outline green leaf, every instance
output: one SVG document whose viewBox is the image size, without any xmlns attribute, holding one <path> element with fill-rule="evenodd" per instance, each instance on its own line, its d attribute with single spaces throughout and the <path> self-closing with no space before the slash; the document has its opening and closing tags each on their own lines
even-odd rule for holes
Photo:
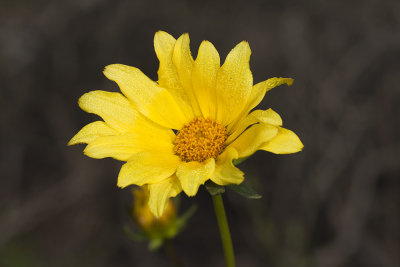
<svg viewBox="0 0 400 267">
<path fill-rule="evenodd" d="M 241 185 L 237 185 L 231 184 L 233 185 L 228 185 L 228 188 L 243 196 L 247 198 L 254 199 L 260 199 L 262 196 L 255 191 L 252 187 L 247 184 L 243 183 L 239 184 Z"/>
<path fill-rule="evenodd" d="M 208 180 L 205 184 L 206 190 L 213 196 L 224 193 L 225 191 L 225 187 L 216 184 L 210 180 Z"/>
<path fill-rule="evenodd" d="M 134 241 L 144 241 L 148 240 L 148 237 L 142 232 L 135 232 L 131 230 L 129 226 L 125 225 L 123 228 L 123 230 L 127 237 Z"/>
<path fill-rule="evenodd" d="M 243 162 L 249 158 L 250 156 L 246 157 L 245 157 L 233 160 L 232 163 L 235 165 L 237 165 Z"/>
</svg>

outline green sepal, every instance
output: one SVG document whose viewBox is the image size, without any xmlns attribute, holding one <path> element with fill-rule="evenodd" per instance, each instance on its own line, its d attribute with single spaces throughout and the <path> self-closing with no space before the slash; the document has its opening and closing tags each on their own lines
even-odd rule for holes
<svg viewBox="0 0 400 267">
<path fill-rule="evenodd" d="M 208 192 L 213 196 L 224 193 L 225 191 L 225 187 L 220 185 L 215 184 L 215 183 L 210 180 L 209 180 L 205 183 L 205 187 Z"/>
<path fill-rule="evenodd" d="M 132 231 L 130 227 L 126 225 L 124 225 L 123 230 L 127 237 L 134 241 L 146 241 L 150 239 L 142 232 L 136 232 Z"/>
<path fill-rule="evenodd" d="M 133 218 L 133 214 L 132 213 L 133 209 L 133 205 L 131 204 L 125 204 L 124 207 L 125 212 L 129 215 L 130 218 Z"/>
<path fill-rule="evenodd" d="M 243 182 L 241 184 L 237 185 L 234 184 L 228 185 L 228 188 L 243 196 L 247 198 L 254 199 L 259 199 L 263 196 L 259 194 L 252 188 L 252 187 L 247 184 Z"/>
<path fill-rule="evenodd" d="M 181 196 L 180 194 L 175 197 L 171 199 L 173 200 L 173 201 L 177 211 L 178 210 L 179 210 L 181 203 Z"/>
<path fill-rule="evenodd" d="M 164 243 L 164 240 L 162 239 L 154 239 L 150 240 L 150 241 L 148 245 L 148 249 L 151 251 L 154 251 L 161 247 Z"/>
<path fill-rule="evenodd" d="M 249 158 L 250 156 L 246 157 L 245 157 L 233 160 L 232 162 L 235 166 L 243 162 Z"/>
</svg>

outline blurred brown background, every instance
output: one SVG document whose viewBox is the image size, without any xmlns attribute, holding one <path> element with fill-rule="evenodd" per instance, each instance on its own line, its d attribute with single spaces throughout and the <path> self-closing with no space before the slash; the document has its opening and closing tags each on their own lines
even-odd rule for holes
<svg viewBox="0 0 400 267">
<path fill-rule="evenodd" d="M 80 110 L 76 101 L 83 93 L 93 90 L 119 90 L 101 74 L 103 67 L 112 63 L 121 63 L 138 67 L 155 80 L 158 64 L 153 48 L 153 35 L 158 30 L 165 30 L 176 37 L 185 32 L 190 32 L 192 52 L 195 57 L 200 41 L 207 39 L 215 45 L 223 60 L 231 48 L 242 40 L 248 40 L 252 49 L 251 67 L 255 83 L 274 76 L 292 77 L 296 80 L 292 87 L 281 86 L 269 92 L 262 103 L 262 108 L 272 107 L 283 117 L 284 126 L 296 132 L 305 144 L 305 149 L 299 154 L 278 156 L 260 151 L 239 167 L 246 173 L 247 181 L 263 195 L 262 200 L 248 200 L 229 192 L 224 195 L 239 266 L 314 266 L 331 267 L 342 266 L 361 267 L 400 266 L 400 120 L 400 63 L 400 1 L 280 1 L 178 1 L 89 0 L 55 1 L 0 0 L 0 116 L 1 120 L 0 183 L 0 266 L 170 266 L 162 250 L 155 253 L 148 252 L 146 244 L 132 242 L 125 237 L 121 227 L 130 222 L 122 207 L 131 201 L 130 191 L 117 189 L 116 181 L 121 162 L 110 159 L 95 160 L 82 155 L 83 146 L 67 147 L 66 143 L 81 127 L 97 118 Z M 202 188 L 196 198 L 182 197 L 183 210 L 196 202 L 199 208 L 185 231 L 174 242 L 186 266 L 223 266 L 222 250 L 210 198 Z"/>
</svg>

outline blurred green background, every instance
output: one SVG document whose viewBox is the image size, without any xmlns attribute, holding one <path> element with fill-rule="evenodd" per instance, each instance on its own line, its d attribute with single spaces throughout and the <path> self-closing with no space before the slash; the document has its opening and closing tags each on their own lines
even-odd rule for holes
<svg viewBox="0 0 400 267">
<path fill-rule="evenodd" d="M 238 1 L 85 0 L 55 1 L 0 0 L 0 145 L 0 266 L 12 267 L 17 266 L 170 266 L 162 250 L 151 254 L 144 243 L 133 243 L 123 233 L 122 226 L 130 223 L 123 207 L 131 201 L 131 191 L 116 188 L 117 174 L 122 163 L 111 159 L 95 160 L 82 155 L 83 146 L 67 147 L 66 143 L 81 127 L 97 118 L 80 110 L 76 102 L 83 93 L 93 90 L 118 91 L 117 85 L 103 77 L 102 70 L 108 64 L 121 63 L 138 67 L 152 79 L 156 79 L 158 64 L 153 48 L 153 34 L 162 29 L 176 36 L 189 31 L 193 57 L 202 39 L 211 41 L 221 54 L 221 61 L 236 44 L 243 40 L 249 41 L 253 53 L 250 63 L 255 83 L 275 76 L 292 77 L 296 80 L 292 87 L 282 86 L 269 91 L 262 103 L 262 108 L 272 108 L 282 116 L 285 127 L 298 133 L 306 148 L 299 154 L 277 156 L 266 152 L 258 152 L 239 167 L 246 173 L 246 180 L 264 196 L 261 200 L 248 200 L 229 192 L 224 195 L 239 267 L 265 266 L 378 267 L 400 266 L 400 88 L 400 1 L 316 1 L 258 1 L 254 0 Z M 223 266 L 222 250 L 210 198 L 202 188 L 195 198 L 182 197 L 182 209 L 197 203 L 198 209 L 187 228 L 174 242 L 185 266 Z"/>
</svg>

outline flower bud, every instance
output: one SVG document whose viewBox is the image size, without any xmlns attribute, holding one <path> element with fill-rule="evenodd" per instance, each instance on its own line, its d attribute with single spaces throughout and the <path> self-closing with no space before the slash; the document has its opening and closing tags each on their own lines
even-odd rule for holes
<svg viewBox="0 0 400 267">
<path fill-rule="evenodd" d="M 134 203 L 133 207 L 132 214 L 133 219 L 137 225 L 149 239 L 154 239 L 163 240 L 167 238 L 171 238 L 176 235 L 177 231 L 176 216 L 176 207 L 174 203 L 171 199 L 168 202 L 164 212 L 159 218 L 155 217 L 150 210 L 148 204 L 149 196 L 149 192 L 147 186 L 144 186 L 140 188 L 134 188 L 132 191 L 134 199 Z"/>
</svg>

